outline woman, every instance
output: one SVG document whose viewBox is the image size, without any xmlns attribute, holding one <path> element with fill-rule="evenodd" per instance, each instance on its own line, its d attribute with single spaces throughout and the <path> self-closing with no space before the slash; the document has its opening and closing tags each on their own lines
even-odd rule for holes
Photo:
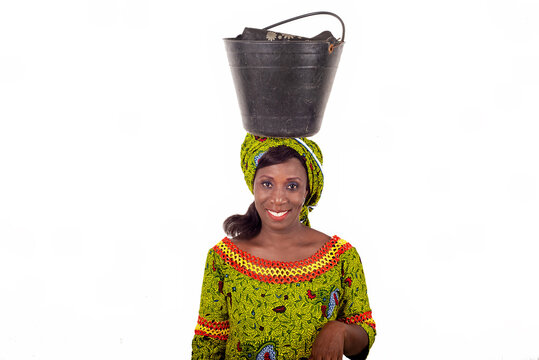
<svg viewBox="0 0 539 360">
<path fill-rule="evenodd" d="M 227 236 L 209 251 L 205 268 L 199 316 L 192 345 L 192 359 L 218 359 L 289 360 L 304 359 L 325 360 L 342 359 L 343 354 L 353 359 L 365 359 L 373 343 L 376 331 L 368 300 L 362 265 L 356 250 L 347 242 L 336 236 L 331 237 L 309 227 L 308 213 L 318 202 L 323 186 L 322 155 L 316 143 L 304 138 L 263 138 L 247 134 L 241 150 L 241 164 L 247 185 L 254 195 L 254 201 L 245 215 L 233 215 L 223 222 Z"/>
</svg>

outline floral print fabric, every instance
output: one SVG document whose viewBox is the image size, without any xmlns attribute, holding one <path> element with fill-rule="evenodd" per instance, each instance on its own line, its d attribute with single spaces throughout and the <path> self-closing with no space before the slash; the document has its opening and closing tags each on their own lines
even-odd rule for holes
<svg viewBox="0 0 539 360">
<path fill-rule="evenodd" d="M 305 260 L 294 262 L 277 262 L 260 259 L 240 250 L 230 239 L 225 238 L 209 251 L 205 267 L 199 316 L 192 345 L 192 359 L 236 359 L 269 360 L 284 359 L 289 360 L 309 358 L 313 342 L 321 328 L 329 321 L 337 320 L 362 326 L 369 336 L 369 349 L 372 345 L 376 332 L 369 303 L 362 265 L 357 250 L 344 240 L 334 235 L 316 254 Z"/>
</svg>

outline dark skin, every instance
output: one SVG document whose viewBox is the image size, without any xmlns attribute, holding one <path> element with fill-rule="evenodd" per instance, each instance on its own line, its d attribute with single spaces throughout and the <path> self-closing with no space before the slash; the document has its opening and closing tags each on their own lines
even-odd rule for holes
<svg viewBox="0 0 539 360">
<path fill-rule="evenodd" d="M 317 252 L 331 237 L 300 223 L 299 218 L 300 212 L 308 192 L 308 179 L 304 168 L 298 159 L 292 158 L 283 163 L 265 167 L 258 170 L 254 182 L 254 189 L 255 205 L 262 222 L 262 227 L 260 233 L 252 239 L 246 240 L 237 239 L 233 241 L 240 249 L 263 259 L 286 262 L 292 262 L 308 258 Z M 343 355 L 350 356 L 360 353 L 368 344 L 368 335 L 359 325 L 347 324 L 337 321 L 330 321 L 321 329 L 312 346 L 311 360 L 341 360 Z"/>
</svg>

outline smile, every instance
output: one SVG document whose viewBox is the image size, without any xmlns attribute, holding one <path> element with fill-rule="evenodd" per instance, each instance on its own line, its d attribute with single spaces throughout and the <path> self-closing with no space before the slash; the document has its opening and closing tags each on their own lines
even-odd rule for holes
<svg viewBox="0 0 539 360">
<path fill-rule="evenodd" d="M 284 218 L 289 212 L 289 210 L 280 212 L 276 212 L 268 209 L 266 209 L 272 219 L 279 220 Z"/>
</svg>

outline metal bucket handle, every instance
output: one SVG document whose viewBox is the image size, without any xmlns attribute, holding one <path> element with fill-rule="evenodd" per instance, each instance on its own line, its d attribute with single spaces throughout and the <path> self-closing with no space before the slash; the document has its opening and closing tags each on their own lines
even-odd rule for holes
<svg viewBox="0 0 539 360">
<path fill-rule="evenodd" d="M 279 25 L 293 21 L 299 19 L 311 16 L 316 15 L 324 14 L 333 16 L 337 18 L 340 22 L 342 26 L 342 34 L 341 41 L 344 42 L 345 34 L 345 26 L 343 20 L 337 15 L 331 12 L 323 11 L 319 11 L 317 12 L 308 13 L 306 14 L 297 16 L 274 24 L 263 28 L 263 30 L 268 30 Z"/>
</svg>

